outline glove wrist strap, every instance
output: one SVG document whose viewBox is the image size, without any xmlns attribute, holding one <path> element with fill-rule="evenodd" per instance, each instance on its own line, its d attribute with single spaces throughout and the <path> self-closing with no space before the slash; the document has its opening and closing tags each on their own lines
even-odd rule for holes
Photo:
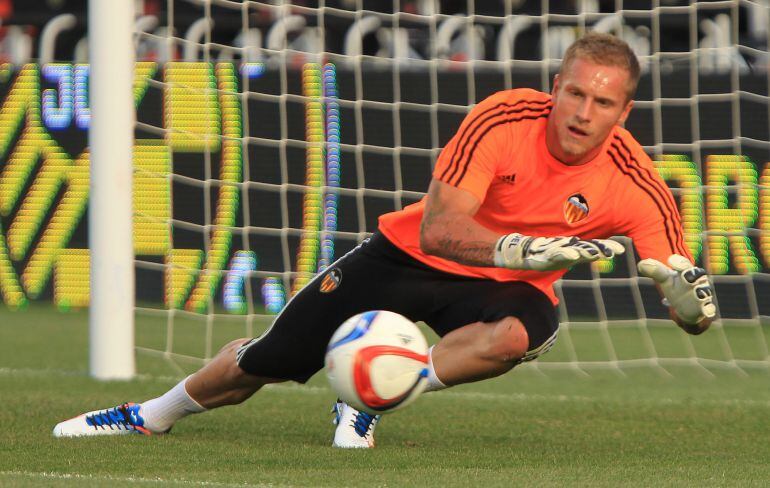
<svg viewBox="0 0 770 488">
<path fill-rule="evenodd" d="M 504 246 L 504 242 L 510 234 L 508 235 L 504 235 L 500 237 L 497 241 L 495 245 L 494 260 L 494 265 L 497 267 L 507 267 L 503 254 L 502 250 Z"/>
</svg>

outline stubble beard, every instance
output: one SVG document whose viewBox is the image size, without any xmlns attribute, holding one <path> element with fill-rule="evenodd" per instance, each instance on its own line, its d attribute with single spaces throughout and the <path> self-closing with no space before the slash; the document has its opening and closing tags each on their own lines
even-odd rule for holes
<svg viewBox="0 0 770 488">
<path fill-rule="evenodd" d="M 566 156 L 576 160 L 582 158 L 587 152 L 583 144 L 573 140 L 567 135 L 566 140 L 562 145 L 562 150 Z"/>
</svg>

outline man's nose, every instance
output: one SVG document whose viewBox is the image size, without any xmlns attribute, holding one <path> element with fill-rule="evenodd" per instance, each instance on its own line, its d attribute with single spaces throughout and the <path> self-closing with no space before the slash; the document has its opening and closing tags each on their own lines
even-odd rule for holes
<svg viewBox="0 0 770 488">
<path fill-rule="evenodd" d="M 585 98 L 579 106 L 576 114 L 577 118 L 584 122 L 589 121 L 591 117 L 592 101 Z"/>
</svg>

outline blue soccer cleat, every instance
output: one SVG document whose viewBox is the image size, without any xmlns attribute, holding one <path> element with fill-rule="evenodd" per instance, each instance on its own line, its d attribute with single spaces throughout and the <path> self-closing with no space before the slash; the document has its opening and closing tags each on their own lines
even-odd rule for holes
<svg viewBox="0 0 770 488">
<path fill-rule="evenodd" d="M 152 435 L 151 431 L 144 427 L 144 419 L 140 414 L 141 404 L 125 403 L 111 408 L 88 412 L 57 424 L 53 430 L 53 436 L 58 437 L 73 437 L 107 435 L 137 434 Z"/>
</svg>

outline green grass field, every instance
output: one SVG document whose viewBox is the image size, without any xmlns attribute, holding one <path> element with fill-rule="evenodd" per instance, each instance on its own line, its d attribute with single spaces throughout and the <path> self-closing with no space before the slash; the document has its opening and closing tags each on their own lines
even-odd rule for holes
<svg viewBox="0 0 770 488">
<path fill-rule="evenodd" d="M 332 430 L 329 409 L 334 397 L 320 374 L 306 386 L 280 385 L 264 390 L 243 405 L 215 411 L 179 422 L 171 435 L 149 438 L 138 436 L 55 440 L 50 433 L 56 422 L 94 408 L 156 396 L 174 384 L 174 377 L 182 373 L 159 358 L 140 356 L 140 378 L 130 382 L 96 382 L 87 376 L 87 312 L 60 313 L 40 304 L 22 312 L 0 311 L 0 486 L 325 486 L 746 486 L 770 486 L 770 375 L 762 368 L 746 374 L 734 369 L 707 371 L 699 368 L 677 368 L 670 378 L 651 368 L 627 368 L 624 376 L 613 370 L 591 372 L 591 377 L 568 371 L 541 373 L 526 367 L 498 379 L 423 396 L 414 406 L 384 419 L 377 431 L 378 447 L 368 451 L 343 451 L 330 448 Z M 160 346 L 166 331 L 157 319 L 140 319 L 138 343 L 148 347 Z M 200 355 L 204 326 L 191 323 L 190 340 L 178 333 L 178 349 Z M 216 322 L 212 340 L 215 346 L 238 334 L 243 326 Z M 680 333 L 673 328 L 664 333 L 681 343 Z"/>
</svg>

